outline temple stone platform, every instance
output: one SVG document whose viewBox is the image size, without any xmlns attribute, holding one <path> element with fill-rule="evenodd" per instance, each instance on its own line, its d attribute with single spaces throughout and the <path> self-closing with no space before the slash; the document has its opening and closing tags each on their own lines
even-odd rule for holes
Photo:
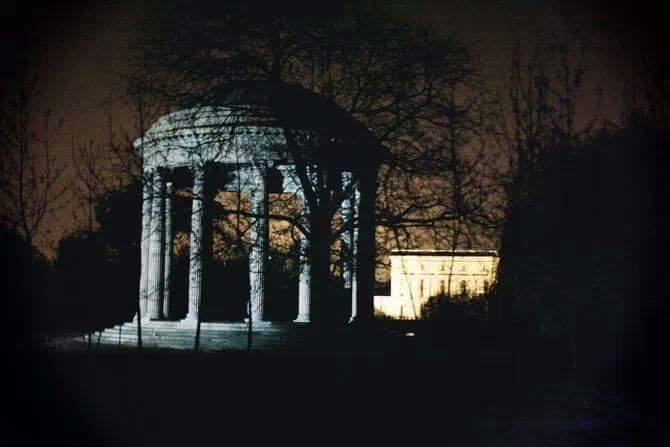
<svg viewBox="0 0 670 447">
<path fill-rule="evenodd" d="M 269 322 L 259 322 L 252 325 L 252 340 L 251 349 L 257 351 L 291 351 L 304 349 L 309 338 L 310 330 L 309 325 L 297 323 Z M 150 321 L 142 321 L 141 328 L 142 345 L 146 348 L 179 349 L 189 350 L 194 349 L 196 338 L 196 323 L 188 320 L 174 321 Z M 202 322 L 200 326 L 199 345 L 200 350 L 215 351 L 219 350 L 232 351 L 243 351 L 248 349 L 249 328 L 247 322 Z M 99 342 L 99 348 L 126 347 L 136 347 L 138 334 L 137 320 L 121 324 L 94 334 L 93 338 L 94 344 Z"/>
</svg>

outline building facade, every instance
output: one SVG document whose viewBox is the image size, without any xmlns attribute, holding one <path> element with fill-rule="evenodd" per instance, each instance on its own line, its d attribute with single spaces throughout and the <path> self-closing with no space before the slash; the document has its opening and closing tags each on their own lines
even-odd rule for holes
<svg viewBox="0 0 670 447">
<path fill-rule="evenodd" d="M 498 262 L 498 257 L 496 251 L 482 250 L 457 250 L 453 251 L 437 250 L 397 250 L 391 252 L 391 296 L 375 296 L 375 311 L 379 314 L 392 318 L 407 319 L 421 319 L 421 307 L 431 296 L 441 295 L 470 297 L 484 294 L 493 283 Z"/>
</svg>

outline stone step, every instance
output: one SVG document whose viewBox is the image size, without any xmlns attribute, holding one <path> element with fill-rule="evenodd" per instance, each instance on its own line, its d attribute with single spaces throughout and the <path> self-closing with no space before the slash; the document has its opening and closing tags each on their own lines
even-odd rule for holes
<svg viewBox="0 0 670 447">
<path fill-rule="evenodd" d="M 142 320 L 141 327 L 160 327 L 164 328 L 169 327 L 176 327 L 184 325 L 194 325 L 194 322 L 190 320 Z M 287 322 L 253 322 L 253 326 L 256 328 L 260 327 L 271 328 L 285 328 L 289 327 L 294 328 L 306 328 L 310 324 L 290 322 L 286 321 Z M 248 323 L 241 321 L 201 321 L 201 327 L 211 327 L 215 328 L 224 327 L 247 327 Z M 117 328 L 120 326 L 137 326 L 137 320 L 132 320 L 113 325 L 113 328 Z"/>
<path fill-rule="evenodd" d="M 252 337 L 270 337 L 283 340 L 289 340 L 294 339 L 298 340 L 306 338 L 308 334 L 302 333 L 280 332 L 273 333 L 263 332 L 254 332 Z M 166 332 L 142 331 L 142 337 L 158 337 L 191 338 L 195 337 L 195 331 L 180 331 Z M 206 331 L 200 331 L 200 338 L 210 338 L 225 339 L 229 337 L 241 337 L 246 338 L 249 332 L 235 331 L 218 332 Z M 102 337 L 111 337 L 109 338 L 128 336 L 137 337 L 137 331 L 121 331 L 121 334 L 117 331 L 106 331 L 102 333 Z M 94 334 L 95 338 L 99 334 Z"/>
<path fill-rule="evenodd" d="M 251 338 L 268 339 L 272 339 L 284 341 L 289 341 L 294 340 L 298 341 L 308 339 L 304 334 L 300 334 L 280 333 L 276 334 L 260 333 L 254 333 Z M 207 332 L 200 332 L 200 339 L 222 340 L 240 338 L 246 339 L 249 334 L 242 332 L 214 333 Z M 191 339 L 195 338 L 195 333 L 191 332 L 169 333 L 152 333 L 142 332 L 142 338 L 178 339 Z M 138 333 L 132 332 L 122 332 L 121 334 L 112 332 L 103 332 L 100 336 L 104 338 L 117 339 L 120 337 L 129 337 L 136 338 Z M 99 334 L 95 334 L 92 338 L 97 338 Z"/>
<path fill-rule="evenodd" d="M 306 340 L 301 338 L 279 337 L 273 337 L 255 336 L 251 339 L 265 342 L 284 343 L 298 343 L 303 342 Z M 142 340 L 157 340 L 180 341 L 190 341 L 195 339 L 194 336 L 143 336 Z M 204 340 L 216 342 L 225 342 L 229 340 L 247 340 L 246 336 L 213 337 L 201 335 L 200 340 Z M 127 334 L 119 336 L 117 335 L 103 335 L 100 338 L 100 340 L 111 341 L 128 339 L 129 340 L 136 340 L 137 336 Z M 98 337 L 93 337 L 93 341 L 97 340 Z"/>
<path fill-rule="evenodd" d="M 250 329 L 244 324 L 230 324 L 220 325 L 222 324 L 212 325 L 208 324 L 200 326 L 200 332 L 210 331 L 215 332 L 246 332 Z M 195 331 L 196 327 L 185 324 L 178 325 L 163 326 L 157 325 L 142 326 L 142 332 L 148 332 L 154 331 L 156 332 Z M 310 330 L 306 327 L 285 325 L 286 326 L 258 326 L 252 328 L 253 332 L 284 332 L 288 331 L 295 332 L 307 332 Z M 118 332 L 119 328 L 123 331 L 137 331 L 137 326 L 133 324 L 129 324 L 120 327 L 116 326 L 112 328 L 104 329 L 107 331 L 114 331 Z"/>
<path fill-rule="evenodd" d="M 235 348 L 245 349 L 247 345 L 247 340 L 228 340 L 224 342 L 220 341 L 204 340 L 200 340 L 200 346 L 204 348 L 224 349 Z M 143 345 L 161 346 L 168 347 L 180 347 L 188 349 L 194 347 L 194 340 L 146 340 L 142 339 Z M 256 340 L 252 340 L 252 347 L 284 347 L 291 349 L 304 346 L 304 343 L 280 343 Z M 138 343 L 136 339 L 122 339 L 119 344 L 119 340 L 101 340 L 99 344 L 115 346 L 120 344 L 134 346 Z"/>
<path fill-rule="evenodd" d="M 252 343 L 252 350 L 259 351 L 293 351 L 305 349 L 303 345 L 269 344 Z M 247 343 L 238 343 L 222 345 L 223 344 L 214 344 L 206 342 L 200 342 L 200 350 L 213 351 L 220 350 L 243 351 L 247 350 Z M 194 349 L 194 343 L 162 343 L 154 341 L 143 341 L 143 347 L 186 350 Z M 117 343 L 104 343 L 101 341 L 100 345 L 93 345 L 101 348 L 128 347 L 133 348 L 137 346 L 136 340 Z"/>
<path fill-rule="evenodd" d="M 251 336 L 256 337 L 291 338 L 304 338 L 310 335 L 306 332 L 292 331 L 274 331 L 270 332 L 266 331 L 254 331 Z M 189 337 L 194 337 L 197 331 L 191 330 L 169 331 L 160 331 L 148 330 L 141 332 L 142 336 L 173 336 L 178 337 L 182 336 Z M 248 331 L 222 331 L 200 330 L 200 337 L 222 337 L 220 338 L 244 336 L 245 338 L 248 334 Z M 104 336 L 110 336 L 129 335 L 136 336 L 138 332 L 134 330 L 127 330 L 106 330 L 101 333 Z M 100 333 L 96 332 L 93 336 L 98 336 Z"/>
<path fill-rule="evenodd" d="M 182 339 L 186 339 L 190 340 L 195 338 L 195 334 L 142 334 L 142 338 L 151 339 L 173 339 L 177 340 Z M 229 334 L 225 335 L 217 334 L 200 334 L 200 339 L 217 340 L 240 339 L 247 339 L 247 335 L 240 333 L 238 334 Z M 282 341 L 302 340 L 305 339 L 301 337 L 281 336 L 272 336 L 265 334 L 255 334 L 251 337 L 254 339 L 266 339 Z M 123 333 L 122 335 L 116 334 L 103 334 L 99 337 L 107 339 L 130 338 L 137 338 L 136 334 Z M 97 338 L 97 335 L 92 338 Z"/>
<path fill-rule="evenodd" d="M 146 327 L 166 327 L 188 325 L 192 326 L 196 323 L 192 320 L 142 320 L 141 326 Z M 308 325 L 303 323 L 285 322 L 255 322 L 251 324 L 255 327 L 281 328 L 292 327 L 307 327 Z M 202 327 L 247 327 L 248 323 L 241 321 L 204 321 L 200 323 Z M 124 326 L 137 326 L 136 319 L 119 324 L 114 325 L 113 327 Z"/>
<path fill-rule="evenodd" d="M 252 349 L 256 350 L 287 351 L 304 349 L 309 333 L 309 325 L 286 322 L 273 323 L 263 322 L 253 326 Z M 188 350 L 194 347 L 196 327 L 191 322 L 179 321 L 157 321 L 143 321 L 141 325 L 143 346 L 163 348 Z M 200 328 L 200 349 L 207 350 L 247 350 L 248 325 L 244 322 L 235 321 L 233 322 L 202 322 Z M 93 341 L 96 346 L 111 348 L 120 346 L 129 347 L 137 347 L 137 320 L 116 325 L 94 334 Z"/>
<path fill-rule="evenodd" d="M 306 340 L 298 338 L 283 337 L 261 336 L 255 336 L 251 339 L 254 344 L 275 345 L 296 345 L 303 344 Z M 143 336 L 142 341 L 172 344 L 183 344 L 192 345 L 196 339 L 193 335 L 176 337 L 172 336 L 161 335 L 159 336 Z M 207 343 L 225 346 L 235 344 L 247 344 L 247 336 L 209 337 L 211 336 L 201 335 L 200 340 L 201 344 Z M 110 335 L 103 334 L 100 338 L 100 343 L 113 344 L 124 343 L 136 343 L 137 339 L 136 335 L 122 334 L 119 338 L 118 334 Z M 97 343 L 97 336 L 92 340 Z"/>
</svg>

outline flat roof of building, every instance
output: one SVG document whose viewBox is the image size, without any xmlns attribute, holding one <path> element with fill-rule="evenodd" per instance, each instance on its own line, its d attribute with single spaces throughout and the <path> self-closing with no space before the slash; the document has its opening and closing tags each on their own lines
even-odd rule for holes
<svg viewBox="0 0 670 447">
<path fill-rule="evenodd" d="M 419 249 L 406 249 L 402 250 L 391 250 L 391 256 L 451 256 L 455 257 L 464 256 L 492 256 L 497 257 L 497 252 L 494 250 L 468 249 L 448 250 Z"/>
</svg>

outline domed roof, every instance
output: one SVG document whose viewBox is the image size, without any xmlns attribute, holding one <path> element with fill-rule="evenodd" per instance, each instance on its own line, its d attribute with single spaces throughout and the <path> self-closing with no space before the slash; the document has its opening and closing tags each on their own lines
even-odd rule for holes
<svg viewBox="0 0 670 447">
<path fill-rule="evenodd" d="M 263 125 L 280 127 L 284 126 L 296 130 L 308 130 L 322 132 L 349 139 L 354 138 L 362 143 L 374 141 L 374 138 L 364 126 L 345 111 L 328 99 L 301 86 L 277 82 L 263 81 L 235 81 L 222 86 L 212 92 L 213 105 L 223 106 L 252 120 L 257 120 L 256 125 Z"/>
<path fill-rule="evenodd" d="M 181 140 L 180 147 L 189 146 L 192 150 L 196 139 L 201 146 L 204 140 L 210 145 L 233 133 L 247 136 L 248 144 L 256 144 L 255 152 L 262 152 L 262 146 L 277 148 L 286 145 L 285 132 L 290 131 L 294 137 L 303 141 L 309 140 L 307 157 L 340 164 L 378 160 L 386 156 L 387 151 L 362 124 L 327 98 L 297 85 L 266 81 L 234 81 L 215 89 L 198 103 L 161 117 L 146 133 L 143 138 L 135 142 L 136 147 L 143 145 L 149 149 L 145 156 L 154 157 L 169 147 L 174 147 L 174 140 Z"/>
</svg>

